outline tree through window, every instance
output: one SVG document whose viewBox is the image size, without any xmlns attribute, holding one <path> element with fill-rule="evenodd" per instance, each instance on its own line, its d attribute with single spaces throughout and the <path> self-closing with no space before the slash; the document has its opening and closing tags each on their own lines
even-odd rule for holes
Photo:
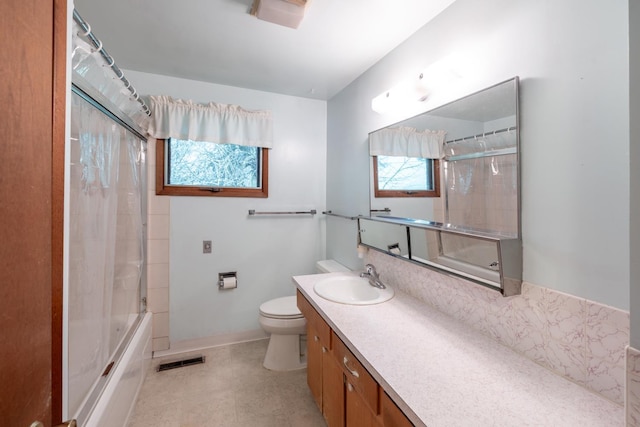
<svg viewBox="0 0 640 427">
<path fill-rule="evenodd" d="M 268 197 L 268 150 L 263 148 L 228 144 L 222 144 L 200 141 L 182 140 L 171 138 L 166 140 L 158 140 L 157 151 L 156 190 L 157 194 L 173 195 L 247 197 Z"/>
</svg>

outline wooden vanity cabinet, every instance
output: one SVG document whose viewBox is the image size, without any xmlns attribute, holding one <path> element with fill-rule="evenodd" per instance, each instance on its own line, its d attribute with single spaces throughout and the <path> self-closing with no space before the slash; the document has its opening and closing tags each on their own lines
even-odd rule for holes
<svg viewBox="0 0 640 427">
<path fill-rule="evenodd" d="M 307 322 L 307 381 L 315 400 L 329 427 L 370 427 L 391 426 L 404 427 L 413 425 L 382 389 L 375 380 L 302 294 L 298 290 L 297 295 L 298 307 L 305 317 Z"/>
<path fill-rule="evenodd" d="M 333 345 L 332 350 L 334 358 L 339 364 L 344 375 L 345 391 L 345 413 L 346 425 L 350 427 L 355 426 L 360 427 L 379 426 L 378 418 L 379 412 L 379 386 L 375 380 L 336 334 L 332 330 L 332 341 Z"/>
<path fill-rule="evenodd" d="M 307 381 L 315 401 L 329 427 L 341 427 L 345 426 L 344 413 L 344 407 L 345 403 L 343 373 L 331 352 L 332 342 L 332 332 L 330 327 L 298 290 L 297 295 L 297 303 L 298 307 L 306 319 L 307 341 Z"/>
</svg>

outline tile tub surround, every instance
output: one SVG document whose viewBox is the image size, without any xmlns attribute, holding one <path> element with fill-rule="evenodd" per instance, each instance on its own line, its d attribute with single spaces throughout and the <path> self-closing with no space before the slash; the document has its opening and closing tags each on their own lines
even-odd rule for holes
<svg viewBox="0 0 640 427">
<path fill-rule="evenodd" d="M 636 426 L 640 425 L 640 350 L 634 348 L 629 346 L 627 349 L 627 375 L 626 380 L 627 388 L 626 411 L 626 421 L 628 426 Z"/>
<path fill-rule="evenodd" d="M 147 204 L 148 208 L 147 225 L 147 246 L 148 250 L 147 265 L 147 294 L 148 310 L 154 313 L 153 330 L 152 337 L 153 351 L 161 351 L 170 349 L 169 334 L 169 248 L 170 226 L 170 200 L 168 196 L 156 196 L 155 188 L 156 140 L 150 139 L 147 148 Z"/>
<path fill-rule="evenodd" d="M 625 402 L 625 348 L 629 342 L 629 313 L 597 303 L 524 282 L 521 295 L 505 298 L 497 292 L 468 281 L 443 274 L 372 250 L 368 252 L 366 261 L 375 265 L 383 281 L 457 319 L 513 349 L 546 368 L 621 405 Z"/>
<path fill-rule="evenodd" d="M 314 283 L 324 278 L 345 273 L 331 273 L 323 275 L 295 276 L 294 281 L 300 290 L 398 405 L 418 425 L 441 426 L 492 425 L 497 426 L 531 425 L 542 426 L 624 426 L 624 408 L 556 374 L 446 314 L 398 289 L 394 298 L 382 304 L 363 306 L 353 306 L 334 303 L 317 296 L 313 290 Z"/>
</svg>

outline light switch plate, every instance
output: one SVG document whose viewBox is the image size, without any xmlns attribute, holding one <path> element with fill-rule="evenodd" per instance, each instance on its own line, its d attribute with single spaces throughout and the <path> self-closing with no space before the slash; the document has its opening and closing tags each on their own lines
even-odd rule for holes
<svg viewBox="0 0 640 427">
<path fill-rule="evenodd" d="M 211 253 L 212 251 L 212 241 L 208 240 L 204 240 L 206 241 L 203 241 L 203 253 L 206 254 Z"/>
</svg>

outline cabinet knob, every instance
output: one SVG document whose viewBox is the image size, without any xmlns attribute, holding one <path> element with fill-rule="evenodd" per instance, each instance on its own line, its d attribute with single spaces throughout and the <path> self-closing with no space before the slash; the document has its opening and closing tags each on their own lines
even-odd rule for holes
<svg viewBox="0 0 640 427">
<path fill-rule="evenodd" d="M 343 364 L 344 366 L 350 374 L 356 378 L 359 378 L 359 374 L 356 370 L 352 369 L 348 366 L 349 362 L 348 358 L 345 355 L 343 358 Z"/>
<path fill-rule="evenodd" d="M 347 388 L 349 392 L 353 392 L 354 388 L 352 384 L 351 383 L 347 383 Z"/>
<path fill-rule="evenodd" d="M 314 341 L 317 342 L 319 341 L 319 338 L 316 334 L 314 337 Z"/>
<path fill-rule="evenodd" d="M 322 347 L 322 353 L 326 353 L 327 351 L 328 350 L 324 347 Z"/>
</svg>

